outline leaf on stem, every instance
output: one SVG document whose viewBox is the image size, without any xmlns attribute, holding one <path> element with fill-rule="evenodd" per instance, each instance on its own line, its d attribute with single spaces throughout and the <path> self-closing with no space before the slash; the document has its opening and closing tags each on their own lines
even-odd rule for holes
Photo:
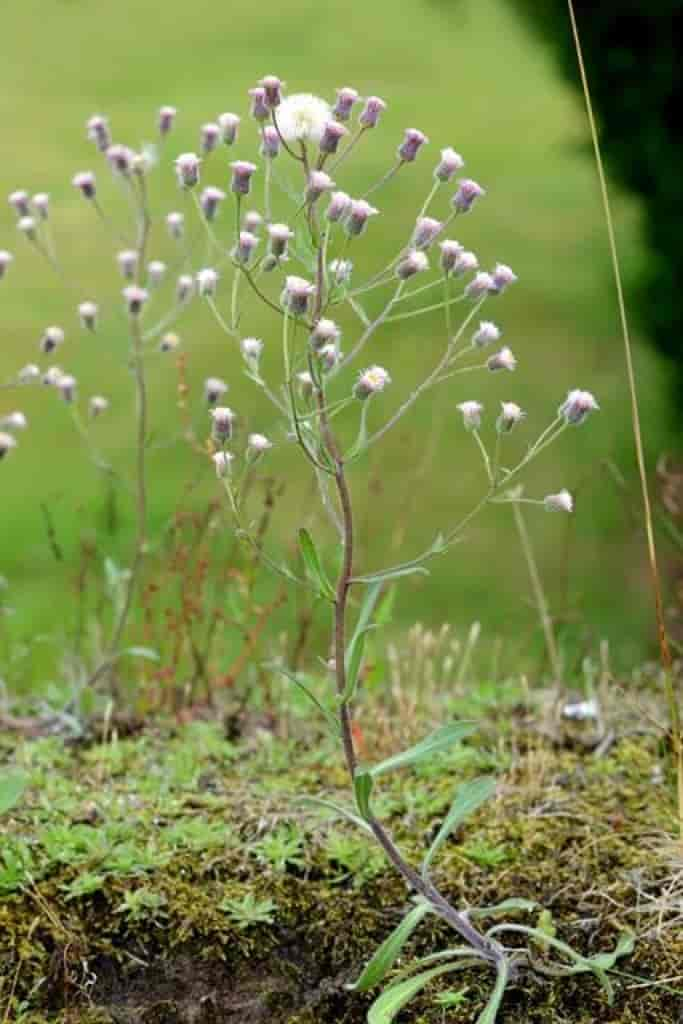
<svg viewBox="0 0 683 1024">
<path fill-rule="evenodd" d="M 381 592 L 381 583 L 378 583 L 369 588 L 363 599 L 356 626 L 345 655 L 346 686 L 340 702 L 345 703 L 352 699 L 355 693 L 367 633 L 372 627 L 370 622 Z"/>
<path fill-rule="evenodd" d="M 294 683 L 297 687 L 307 698 L 323 715 L 333 735 L 337 738 L 341 735 L 338 722 L 333 712 L 324 706 L 322 703 L 308 687 L 296 674 L 280 664 L 275 662 L 265 663 L 264 667 L 273 670 Z"/>
<path fill-rule="evenodd" d="M 321 595 L 331 602 L 335 600 L 334 590 L 325 573 L 313 541 L 309 533 L 305 528 L 300 528 L 299 533 L 299 543 L 306 571 L 309 578 L 317 587 Z"/>
<path fill-rule="evenodd" d="M 370 772 L 366 771 L 358 771 L 354 776 L 353 783 L 355 796 L 358 809 L 361 817 L 367 820 L 371 817 L 370 804 L 370 798 L 373 787 L 373 778 Z"/>
<path fill-rule="evenodd" d="M 432 909 L 430 905 L 424 902 L 420 902 L 410 911 L 396 928 L 378 948 L 363 970 L 356 982 L 345 987 L 349 989 L 361 992 L 367 991 L 382 981 L 397 959 L 403 947 L 421 921 Z"/>
<path fill-rule="evenodd" d="M 481 777 L 465 784 L 459 788 L 450 810 L 423 860 L 422 869 L 423 878 L 427 877 L 431 863 L 440 848 L 450 834 L 457 829 L 464 819 L 476 810 L 493 795 L 496 785 L 495 779 L 491 777 Z"/>
<path fill-rule="evenodd" d="M 26 775 L 20 772 L 16 772 L 8 775 L 0 781 L 0 815 L 3 815 L 13 808 L 20 800 L 26 787 L 28 779 Z"/>
<path fill-rule="evenodd" d="M 460 721 L 441 727 L 414 746 L 374 766 L 370 770 L 373 777 L 387 771 L 413 764 L 428 757 L 441 752 L 475 731 L 477 723 L 466 721 Z"/>
<path fill-rule="evenodd" d="M 458 964 L 448 964 L 431 969 L 392 986 L 385 990 L 371 1006 L 367 1018 L 368 1024 L 391 1024 L 401 1009 L 423 988 L 434 978 L 451 971 L 458 969 Z M 490 1018 L 491 1022 L 496 1018 Z"/>
</svg>

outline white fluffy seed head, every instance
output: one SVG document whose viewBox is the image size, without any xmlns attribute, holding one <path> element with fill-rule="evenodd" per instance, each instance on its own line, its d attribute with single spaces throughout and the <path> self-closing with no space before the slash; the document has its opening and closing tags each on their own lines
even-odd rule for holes
<svg viewBox="0 0 683 1024">
<path fill-rule="evenodd" d="M 277 122 L 280 133 L 287 143 L 301 142 L 318 144 L 323 136 L 327 122 L 331 119 L 332 113 L 329 104 L 321 98 L 313 95 L 301 93 L 290 96 L 283 100 L 277 110 Z"/>
</svg>

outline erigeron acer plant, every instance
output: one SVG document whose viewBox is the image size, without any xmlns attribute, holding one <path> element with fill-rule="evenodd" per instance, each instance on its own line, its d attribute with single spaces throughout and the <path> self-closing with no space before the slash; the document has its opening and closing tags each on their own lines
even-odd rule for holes
<svg viewBox="0 0 683 1024">
<path fill-rule="evenodd" d="M 427 196 L 406 228 L 405 244 L 391 261 L 362 282 L 354 280 L 353 257 L 358 246 L 372 247 L 372 235 L 381 225 L 381 192 L 396 175 L 408 173 L 429 141 L 421 131 L 408 128 L 385 175 L 359 196 L 343 192 L 344 169 L 366 136 L 377 131 L 386 103 L 378 97 L 361 98 L 353 88 L 339 88 L 335 104 L 305 93 L 286 96 L 280 79 L 269 75 L 249 91 L 258 142 L 242 147 L 243 122 L 238 114 L 225 112 L 199 130 L 200 153 L 180 153 L 171 166 L 189 209 L 166 213 L 161 228 L 178 244 L 174 304 L 155 324 L 146 323 L 150 294 L 171 271 L 150 256 L 156 230 L 147 196 L 154 160 L 113 141 L 105 117 L 90 119 L 87 133 L 135 204 L 136 237 L 118 251 L 136 397 L 137 468 L 136 483 L 137 537 L 123 598 L 106 655 L 90 679 L 105 675 L 119 657 L 147 546 L 146 465 L 148 422 L 145 352 L 153 344 L 172 351 L 178 340 L 166 330 L 180 319 L 193 296 L 204 302 L 243 360 L 247 378 L 267 396 L 283 426 L 283 436 L 300 450 L 318 484 L 322 506 L 338 534 L 342 561 L 336 579 L 330 579 L 310 532 L 300 529 L 299 540 L 306 576 L 301 577 L 265 552 L 245 513 L 245 482 L 258 460 L 272 456 L 273 438 L 253 432 L 244 443 L 238 431 L 240 406 L 249 400 L 245 389 L 235 397 L 236 412 L 224 403 L 227 386 L 219 376 L 207 379 L 204 393 L 210 411 L 208 450 L 239 536 L 275 571 L 295 585 L 306 587 L 328 604 L 332 622 L 330 661 L 336 689 L 325 705 L 315 702 L 342 747 L 357 807 L 338 811 L 375 838 L 418 902 L 375 954 L 353 987 L 361 992 L 382 982 L 413 930 L 428 913 L 448 921 L 463 943 L 405 968 L 373 1005 L 368 1020 L 386 1023 L 430 978 L 476 963 L 494 968 L 497 980 L 480 1024 L 494 1021 L 508 982 L 523 969 L 544 973 L 529 950 L 508 950 L 500 940 L 509 931 L 562 955 L 553 973 L 594 972 L 611 995 L 607 971 L 631 943 L 625 937 L 614 952 L 587 959 L 556 939 L 520 925 L 498 924 L 483 932 L 477 922 L 488 913 L 530 908 L 526 901 L 512 900 L 497 908 L 457 910 L 434 883 L 431 864 L 450 833 L 494 792 L 495 782 L 487 777 L 463 786 L 419 869 L 408 862 L 373 809 L 373 790 L 380 775 L 434 754 L 473 732 L 472 723 L 448 724 L 412 748 L 373 766 L 360 763 L 352 729 L 365 640 L 385 583 L 426 570 L 429 561 L 459 541 L 475 515 L 490 503 L 526 501 L 553 511 L 572 512 L 572 498 L 565 489 L 539 499 L 523 498 L 518 486 L 523 470 L 572 426 L 580 426 L 599 406 L 590 391 L 572 390 L 520 459 L 510 463 L 506 439 L 528 416 L 514 401 L 505 401 L 494 416 L 477 397 L 456 387 L 461 373 L 515 372 L 518 362 L 507 345 L 487 356 L 482 352 L 500 341 L 502 330 L 485 315 L 517 278 L 503 262 L 483 271 L 476 256 L 451 236 L 461 218 L 470 214 L 486 193 L 474 179 L 459 176 L 465 161 L 452 147 L 444 148 L 431 172 Z M 454 389 L 453 408 L 480 453 L 487 481 L 480 499 L 460 520 L 446 525 L 426 551 L 395 566 L 367 572 L 355 562 L 354 508 L 348 473 L 430 389 L 448 380 Z M 367 343 L 384 326 L 436 310 L 444 314 L 443 351 L 429 372 L 389 415 L 384 401 L 392 386 L 391 371 L 366 359 Z M 9 197 L 26 240 L 52 263 L 56 260 L 48 229 L 48 202 L 18 191 Z M 43 377 L 75 411 L 78 400 L 76 379 L 56 366 L 42 371 L 32 365 L 19 371 L 11 384 L 21 385 Z M 106 224 L 95 173 L 83 170 L 73 177 L 74 186 Z M 272 334 L 265 340 L 248 335 L 248 313 L 258 301 L 272 314 Z M 282 375 L 278 384 L 266 381 L 260 365 L 264 344 L 281 347 Z M 188 240 L 187 219 L 191 213 L 206 235 L 207 259 L 200 265 Z M 19 423 L 16 412 L 0 422 L 0 454 L 12 452 Z M 77 310 L 83 330 L 97 330 L 99 306 L 85 295 Z M 51 355 L 65 341 L 62 327 L 47 328 L 40 350 Z M 163 107 L 157 127 L 163 140 L 173 131 L 176 109 Z M 240 151 L 227 170 L 214 154 L 220 145 Z M 364 305 L 370 292 L 383 296 L 379 314 L 371 316 Z M 93 395 L 89 403 L 91 417 L 106 411 L 106 399 Z M 297 181 L 292 189 L 281 176 L 280 164 L 289 164 Z M 221 228 L 229 191 L 232 229 Z M 0 275 L 9 269 L 12 256 L 0 252 Z M 356 440 L 346 446 L 341 439 L 351 423 Z M 408 310 L 401 304 L 419 297 L 423 305 Z M 359 326 L 341 326 L 347 312 Z M 299 679 L 279 668 L 310 695 Z M 203 181 L 212 169 L 218 183 Z M 465 311 L 456 327 L 453 313 Z"/>
</svg>

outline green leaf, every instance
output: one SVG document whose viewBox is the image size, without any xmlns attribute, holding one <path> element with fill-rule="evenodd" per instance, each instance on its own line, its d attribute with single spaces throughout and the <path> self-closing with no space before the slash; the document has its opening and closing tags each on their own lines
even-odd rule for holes
<svg viewBox="0 0 683 1024">
<path fill-rule="evenodd" d="M 476 1024 L 495 1024 L 509 977 L 509 966 L 507 960 L 503 960 L 499 962 L 497 969 L 498 970 L 496 982 L 491 996 L 485 1008 L 478 1018 Z"/>
<path fill-rule="evenodd" d="M 0 815 L 5 814 L 15 806 L 21 798 L 27 785 L 28 779 L 25 774 L 18 772 L 14 772 L 0 779 Z"/>
<path fill-rule="evenodd" d="M 360 814 L 362 818 L 367 819 L 370 817 L 370 808 L 369 803 L 373 785 L 373 778 L 370 772 L 366 771 L 356 772 L 353 780 L 354 790 L 357 806 Z"/>
<path fill-rule="evenodd" d="M 431 863 L 440 848 L 451 832 L 458 828 L 462 821 L 476 810 L 487 800 L 491 797 L 495 790 L 496 782 L 493 777 L 481 777 L 465 784 L 459 788 L 451 808 L 429 849 L 423 861 L 422 868 L 423 879 L 427 877 Z"/>
<path fill-rule="evenodd" d="M 326 799 L 309 796 L 300 797 L 298 802 L 314 804 L 334 811 L 338 815 L 345 818 L 353 824 L 362 829 L 368 834 L 373 835 L 372 830 L 364 820 L 351 811 L 336 803 Z"/>
<path fill-rule="evenodd" d="M 367 1020 L 368 1024 L 390 1024 L 402 1008 L 423 988 L 434 978 L 456 969 L 458 965 L 448 964 L 431 969 L 392 986 L 385 990 L 372 1005 L 368 1013 Z"/>
<path fill-rule="evenodd" d="M 331 601 L 335 601 L 335 593 L 324 571 L 313 541 L 309 533 L 305 528 L 300 528 L 299 533 L 299 543 L 307 575 L 317 587 L 321 595 Z"/>
<path fill-rule="evenodd" d="M 125 655 L 142 658 L 144 659 L 158 662 L 160 659 L 158 652 L 150 648 L 139 646 L 133 646 L 124 649 L 121 651 L 121 655 Z"/>
<path fill-rule="evenodd" d="M 379 570 L 374 573 L 353 578 L 352 582 L 357 583 L 371 584 L 382 583 L 391 580 L 415 574 L 424 575 L 429 575 L 429 570 L 423 566 L 415 565 L 402 565 L 388 568 L 384 570 Z"/>
<path fill-rule="evenodd" d="M 471 734 L 476 728 L 475 723 L 462 721 L 441 727 L 414 746 L 374 766 L 369 770 L 374 777 L 387 771 L 413 764 L 425 758 L 445 750 L 454 743 Z"/>
<path fill-rule="evenodd" d="M 373 613 L 381 592 L 381 582 L 371 587 L 366 593 L 363 599 L 355 629 L 345 654 L 346 686 L 344 692 L 341 696 L 341 702 L 345 703 L 352 699 L 355 694 L 367 633 L 372 628 L 370 624 Z"/>
<path fill-rule="evenodd" d="M 522 898 L 517 898 L 513 897 L 505 900 L 498 904 L 492 906 L 477 908 L 469 908 L 467 912 L 470 918 L 485 917 L 493 917 L 505 914 L 512 911 L 520 911 L 531 912 L 538 908 L 538 904 L 535 901 Z"/>
<path fill-rule="evenodd" d="M 275 662 L 264 663 L 264 667 L 276 672 L 280 674 L 296 685 L 301 691 L 316 707 L 323 715 L 331 731 L 335 737 L 340 737 L 340 726 L 333 712 L 324 706 L 321 702 L 301 679 L 294 673 L 285 667 Z"/>
<path fill-rule="evenodd" d="M 363 970 L 357 981 L 346 987 L 357 991 L 364 992 L 380 983 L 394 964 L 406 942 L 422 920 L 432 909 L 429 904 L 421 902 L 410 911 L 397 927 L 378 948 Z"/>
</svg>

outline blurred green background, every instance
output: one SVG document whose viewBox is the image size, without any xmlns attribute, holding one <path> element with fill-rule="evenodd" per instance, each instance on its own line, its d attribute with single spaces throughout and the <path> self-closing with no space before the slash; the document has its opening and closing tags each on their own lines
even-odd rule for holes
<svg viewBox="0 0 683 1024">
<path fill-rule="evenodd" d="M 498 321 L 520 364 L 515 376 L 459 376 L 428 396 L 353 474 L 352 485 L 359 512 L 359 568 L 363 571 L 412 557 L 469 509 L 484 487 L 481 463 L 454 407 L 462 399 L 479 398 L 487 406 L 489 438 L 500 399 L 518 401 L 530 415 L 510 445 L 519 452 L 548 423 L 569 388 L 589 388 L 598 396 L 602 412 L 543 456 L 527 478 L 527 493 L 539 496 L 566 486 L 577 495 L 576 515 L 569 520 L 532 509 L 528 516 L 549 597 L 573 656 L 607 637 L 620 664 L 631 664 L 652 649 L 652 615 L 638 517 L 628 398 L 603 219 L 583 108 L 576 95 L 558 79 L 551 58 L 503 0 L 437 5 L 427 2 L 324 5 L 296 0 L 285 8 L 171 0 L 162 7 L 150 0 L 28 0 L 3 11 L 0 193 L 20 188 L 51 193 L 54 238 L 65 275 L 60 281 L 16 231 L 10 207 L 0 208 L 0 247 L 14 251 L 16 260 L 0 287 L 0 381 L 37 356 L 41 331 L 49 323 L 63 324 L 69 337 L 55 361 L 78 377 L 81 398 L 98 391 L 111 397 L 112 409 L 95 427 L 96 443 L 118 466 L 129 467 L 132 405 L 115 244 L 69 183 L 78 169 L 98 170 L 104 207 L 125 227 L 128 212 L 120 192 L 85 136 L 85 120 L 96 111 L 110 117 L 115 140 L 138 146 L 155 138 L 156 110 L 164 102 L 178 106 L 177 127 L 165 146 L 150 188 L 156 218 L 183 204 L 172 174 L 173 156 L 198 147 L 198 126 L 226 109 L 247 115 L 246 91 L 262 74 L 277 73 L 295 90 L 331 97 L 342 84 L 383 96 L 390 106 L 381 123 L 337 175 L 338 186 L 360 195 L 389 168 L 405 127 L 420 127 L 432 142 L 375 200 L 381 211 L 354 255 L 357 281 L 384 265 L 406 238 L 430 183 L 439 148 L 450 144 L 465 156 L 468 173 L 487 187 L 488 195 L 458 227 L 457 238 L 478 253 L 484 267 L 500 259 L 514 266 L 520 282 L 484 314 Z M 69 634 L 79 541 L 96 534 L 100 550 L 125 565 L 132 535 L 131 503 L 120 495 L 117 530 L 107 533 L 107 493 L 73 429 L 67 409 L 51 390 L 0 391 L 0 415 L 20 407 L 31 421 L 17 451 L 0 465 L 0 572 L 7 579 L 6 643 L 51 635 L 32 663 L 43 680 L 55 672 L 61 639 Z M 510 650 L 525 650 L 538 640 L 528 579 L 508 507 L 490 508 L 469 530 L 466 541 L 433 564 L 430 579 L 405 582 L 395 607 L 397 623 L 481 620 L 485 645 L 500 635 Z M 224 377 L 243 426 L 270 434 L 281 442 L 263 468 L 286 482 L 273 543 L 289 543 L 303 518 L 320 538 L 334 539 L 319 515 L 306 469 L 287 445 L 270 409 L 244 374 L 233 342 L 220 332 L 206 308 L 195 301 L 177 327 L 186 354 L 195 420 L 203 433 L 202 381 L 208 373 Z M 179 430 L 174 361 L 149 353 L 154 448 L 150 457 L 152 538 L 182 499 L 200 502 L 216 491 L 211 472 L 185 447 L 164 442 Z M 389 367 L 394 384 L 371 412 L 377 424 L 431 368 L 444 342 L 442 313 L 385 327 L 367 349 L 367 359 Z M 638 340 L 636 358 L 649 463 L 673 440 L 662 362 Z M 644 260 L 638 208 L 615 195 L 618 237 L 628 280 Z M 249 301 L 243 317 L 244 331 L 266 342 L 265 375 L 277 382 L 279 334 L 276 317 Z M 75 308 L 86 297 L 100 301 L 106 322 L 95 337 L 79 331 Z M 203 182 L 226 187 L 232 151 L 218 150 L 206 163 Z M 157 224 L 150 249 L 151 258 L 173 259 L 163 224 Z M 246 116 L 238 156 L 254 156 L 257 130 Z M 46 507 L 66 560 L 55 562 L 45 528 Z M 352 346 L 358 322 L 344 321 L 346 351 Z M 162 313 L 169 291 L 157 295 L 149 320 Z M 227 203 L 218 227 L 228 237 L 230 218 Z"/>
</svg>

